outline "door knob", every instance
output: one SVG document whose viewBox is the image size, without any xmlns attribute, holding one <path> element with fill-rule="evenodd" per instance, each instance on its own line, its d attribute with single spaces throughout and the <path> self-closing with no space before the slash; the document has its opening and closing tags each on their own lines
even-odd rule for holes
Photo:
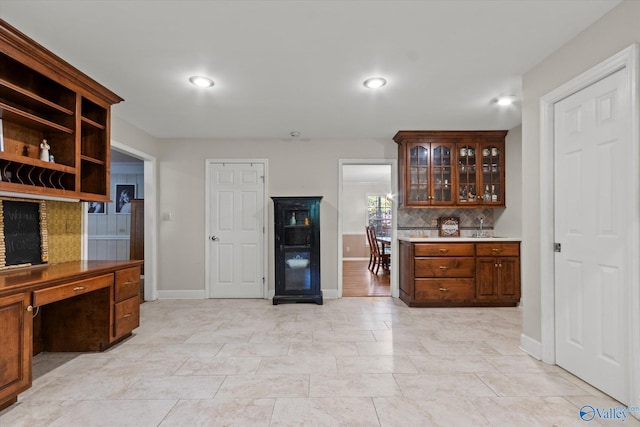
<svg viewBox="0 0 640 427">
<path fill-rule="evenodd" d="M 217 236 L 213 235 L 211 237 L 210 235 L 210 240 L 214 241 L 218 241 L 220 239 Z"/>
</svg>

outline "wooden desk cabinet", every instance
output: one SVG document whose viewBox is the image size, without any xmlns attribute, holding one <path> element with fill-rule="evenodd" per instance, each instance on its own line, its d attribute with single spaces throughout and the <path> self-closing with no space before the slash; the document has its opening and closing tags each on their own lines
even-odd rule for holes
<svg viewBox="0 0 640 427">
<path fill-rule="evenodd" d="M 27 292 L 1 297 L 0 298 L 0 348 L 0 409 L 15 401 L 15 397 L 21 392 L 30 387 L 31 383 L 32 332 L 31 295 Z"/>
<path fill-rule="evenodd" d="M 399 257 L 400 273 L 399 277 L 400 297 L 408 306 L 514 306 L 520 301 L 520 269 L 519 242 L 435 242 L 431 243 L 409 242 L 400 240 L 399 245 Z"/>
<path fill-rule="evenodd" d="M 18 394 L 31 386 L 32 355 L 44 351 L 102 351 L 130 335 L 140 322 L 139 303 L 140 261 L 79 261 L 5 272 L 0 274 L 0 382 L 0 410 L 16 401 Z M 38 327 L 34 329 L 34 321 Z"/>
</svg>

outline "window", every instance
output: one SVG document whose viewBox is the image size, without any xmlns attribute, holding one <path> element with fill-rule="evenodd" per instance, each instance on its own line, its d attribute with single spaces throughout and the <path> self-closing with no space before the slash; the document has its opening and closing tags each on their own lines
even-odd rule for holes
<svg viewBox="0 0 640 427">
<path fill-rule="evenodd" d="M 367 195 L 367 225 L 374 227 L 377 236 L 390 236 L 391 232 L 391 224 L 392 214 L 391 199 L 385 195 L 376 194 L 378 195 Z"/>
</svg>

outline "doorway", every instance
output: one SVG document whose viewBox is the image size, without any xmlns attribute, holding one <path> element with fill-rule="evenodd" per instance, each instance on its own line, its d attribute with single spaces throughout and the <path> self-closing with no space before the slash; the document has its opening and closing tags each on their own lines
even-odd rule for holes
<svg viewBox="0 0 640 427">
<path fill-rule="evenodd" d="M 393 202 L 393 195 L 396 191 L 395 160 L 341 160 L 339 170 L 340 174 L 339 181 L 338 262 L 338 294 L 344 297 L 359 296 L 393 296 L 397 291 L 397 273 L 394 267 L 396 261 L 392 254 L 390 268 L 387 270 L 380 268 L 377 275 L 368 269 L 370 257 L 370 250 L 366 234 L 366 226 L 373 225 L 379 234 L 386 234 L 394 242 L 397 206 Z"/>
<path fill-rule="evenodd" d="M 157 233 L 156 228 L 157 196 L 156 179 L 157 161 L 155 157 L 111 139 L 111 163 L 120 163 L 121 176 L 114 176 L 112 171 L 111 186 L 114 191 L 116 183 L 136 183 L 136 197 L 144 197 L 146 208 L 144 212 L 144 295 L 145 301 L 157 300 Z M 106 219 L 110 214 L 114 214 L 116 210 L 114 203 L 105 203 L 100 205 L 100 211 L 96 211 L 94 206 L 87 206 L 83 214 L 83 230 L 82 259 L 129 259 L 129 214 L 119 214 L 117 218 Z M 99 245 L 92 246 L 96 241 L 100 241 Z"/>
<path fill-rule="evenodd" d="M 545 362 L 558 364 L 626 405 L 637 405 L 640 401 L 640 322 L 640 272 L 637 261 L 640 251 L 640 234 L 637 227 L 632 226 L 640 216 L 638 194 L 639 137 L 638 132 L 637 90 L 638 72 L 637 67 L 638 47 L 634 45 L 597 66 L 542 98 L 542 132 L 541 155 L 542 165 L 555 165 L 555 173 L 541 173 L 541 228 L 542 357 Z"/>
</svg>

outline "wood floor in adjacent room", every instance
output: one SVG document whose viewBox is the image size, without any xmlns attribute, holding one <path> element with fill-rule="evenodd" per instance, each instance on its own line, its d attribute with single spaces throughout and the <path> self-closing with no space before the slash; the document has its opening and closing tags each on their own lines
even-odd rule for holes
<svg viewBox="0 0 640 427">
<path fill-rule="evenodd" d="M 368 269 L 368 260 L 357 260 L 355 261 L 343 261 L 343 297 L 385 296 L 390 296 L 390 274 L 388 270 L 384 270 L 380 268 L 377 275 L 372 272 Z"/>
</svg>

